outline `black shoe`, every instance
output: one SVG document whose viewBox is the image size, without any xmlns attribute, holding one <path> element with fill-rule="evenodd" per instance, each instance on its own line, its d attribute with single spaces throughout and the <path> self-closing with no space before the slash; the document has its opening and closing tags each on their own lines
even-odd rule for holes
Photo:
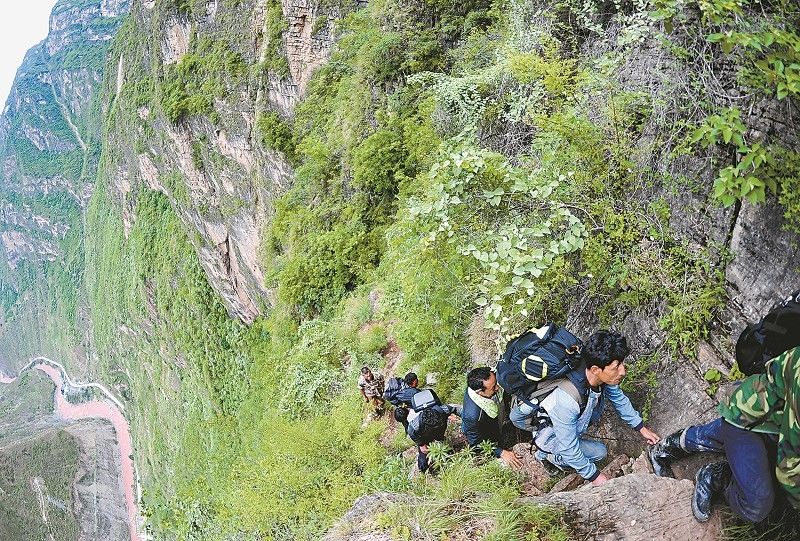
<svg viewBox="0 0 800 541">
<path fill-rule="evenodd" d="M 549 476 L 552 477 L 561 475 L 575 471 L 574 469 L 568 466 L 560 466 L 553 463 L 544 456 L 540 455 L 534 455 L 535 457 L 540 463 Z"/>
<path fill-rule="evenodd" d="M 558 466 L 550 462 L 549 460 L 545 459 L 540 462 L 546 472 L 547 472 L 548 476 L 552 477 L 561 475 L 566 472 Z"/>
<path fill-rule="evenodd" d="M 650 448 L 648 453 L 654 472 L 657 476 L 674 478 L 674 474 L 671 467 L 671 461 L 677 459 L 690 455 L 690 453 L 683 449 L 680 444 L 680 440 L 684 430 L 680 430 L 669 435 Z"/>
<path fill-rule="evenodd" d="M 707 522 L 710 518 L 712 501 L 714 497 L 721 494 L 730 482 L 732 474 L 729 464 L 723 461 L 705 465 L 699 469 L 696 475 L 695 482 L 696 480 L 695 492 L 692 501 L 692 508 L 693 514 L 699 522 Z"/>
</svg>

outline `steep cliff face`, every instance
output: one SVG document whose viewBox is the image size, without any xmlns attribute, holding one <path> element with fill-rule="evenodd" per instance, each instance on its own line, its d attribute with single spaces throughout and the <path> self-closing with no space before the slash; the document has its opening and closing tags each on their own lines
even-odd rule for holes
<svg viewBox="0 0 800 541">
<path fill-rule="evenodd" d="M 212 286 L 223 299 L 231 315 L 249 324 L 265 311 L 270 299 L 260 255 L 262 233 L 272 214 L 272 203 L 291 182 L 293 170 L 283 155 L 262 145 L 256 124 L 259 115 L 274 108 L 290 116 L 314 70 L 326 60 L 332 45 L 331 26 L 340 11 L 324 10 L 320 4 L 309 0 L 276 2 L 262 1 L 196 3 L 191 10 L 178 10 L 168 4 L 145 3 L 133 9 L 128 47 L 120 53 L 117 104 L 121 112 L 113 138 L 125 154 L 111 174 L 115 179 L 116 195 L 124 206 L 126 229 L 134 220 L 135 193 L 140 185 L 167 194 L 192 235 L 193 243 Z M 130 100 L 145 99 L 136 87 L 144 79 L 151 82 L 150 90 L 174 92 L 167 101 L 174 108 L 153 107 L 153 103 L 132 104 Z M 286 63 L 287 72 L 277 76 L 266 62 L 269 55 L 281 57 Z M 189 111 L 191 99 L 204 103 L 201 111 Z M 287 31 L 270 34 L 270 21 Z M 202 83 L 202 76 L 216 81 Z M 180 88 L 168 87 L 179 82 Z"/>
<path fill-rule="evenodd" d="M 26 357 L 44 348 L 76 359 L 82 355 L 73 349 L 83 341 L 79 320 L 79 292 L 83 263 L 82 243 L 84 211 L 92 192 L 100 148 L 100 118 L 97 92 L 102 84 L 106 52 L 130 4 L 130 0 L 64 1 L 57 2 L 50 19 L 48 38 L 28 52 L 18 72 L 0 121 L 0 159 L 3 165 L 0 175 L 0 239 L 5 255 L 0 281 L 6 294 L 2 319 L 15 339 L 3 340 L 5 360 L 10 372 Z M 42 303 L 39 292 L 50 288 L 50 303 Z M 47 321 L 57 318 L 62 331 L 56 331 Z M 37 326 L 41 332 L 30 332 Z"/>
</svg>

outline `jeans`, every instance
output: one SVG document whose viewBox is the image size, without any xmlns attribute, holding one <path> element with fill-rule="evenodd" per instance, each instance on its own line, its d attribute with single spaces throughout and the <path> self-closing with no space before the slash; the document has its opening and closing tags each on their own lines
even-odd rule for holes
<svg viewBox="0 0 800 541">
<path fill-rule="evenodd" d="M 764 519 L 772 508 L 775 498 L 773 475 L 764 438 L 757 433 L 739 428 L 727 422 L 722 417 L 706 424 L 687 428 L 682 437 L 681 446 L 688 452 L 704 452 L 713 451 L 724 452 L 732 472 L 732 479 L 724 491 L 725 499 L 733 511 L 744 520 L 755 523 Z"/>
<path fill-rule="evenodd" d="M 535 456 L 539 460 L 545 459 L 562 469 L 571 466 L 558 451 L 558 444 L 555 433 L 552 427 L 546 427 L 538 432 L 535 438 L 534 442 L 538 449 Z M 583 438 L 579 438 L 578 443 L 581 453 L 592 463 L 596 463 L 604 459 L 607 455 L 607 448 L 605 444 L 597 441 Z"/>
</svg>

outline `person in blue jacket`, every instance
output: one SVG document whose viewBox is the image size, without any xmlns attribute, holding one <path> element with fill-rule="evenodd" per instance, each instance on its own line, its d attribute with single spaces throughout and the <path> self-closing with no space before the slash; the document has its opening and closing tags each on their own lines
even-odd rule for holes
<svg viewBox="0 0 800 541">
<path fill-rule="evenodd" d="M 567 378 L 558 384 L 541 402 L 537 413 L 530 406 L 521 402 L 511 410 L 509 417 L 514 425 L 524 430 L 535 431 L 534 442 L 537 448 L 536 458 L 542 462 L 546 461 L 561 470 L 573 469 L 582 477 L 597 486 L 609 479 L 597 469 L 596 463 L 604 459 L 607 454 L 606 444 L 584 437 L 589 425 L 599 422 L 606 400 L 610 401 L 623 420 L 650 444 L 655 444 L 661 439 L 656 433 L 645 427 L 642 418 L 618 385 L 626 375 L 624 360 L 630 352 L 625 337 L 615 331 L 598 331 L 589 338 L 582 351 L 583 364 L 567 374 Z"/>
<path fill-rule="evenodd" d="M 499 415 L 502 402 L 502 390 L 497 383 L 496 374 L 488 367 L 478 367 L 469 372 L 467 376 L 467 388 L 464 395 L 462 413 L 462 430 L 469 445 L 474 448 L 484 441 L 491 442 L 493 455 L 511 467 L 522 468 L 522 462 L 512 451 L 501 446 L 501 429 Z"/>
<path fill-rule="evenodd" d="M 396 394 L 396 400 L 399 405 L 411 409 L 412 405 L 413 396 L 421 390 L 418 388 L 419 382 L 417 375 L 413 372 L 408 372 L 403 379 L 403 388 Z"/>
</svg>

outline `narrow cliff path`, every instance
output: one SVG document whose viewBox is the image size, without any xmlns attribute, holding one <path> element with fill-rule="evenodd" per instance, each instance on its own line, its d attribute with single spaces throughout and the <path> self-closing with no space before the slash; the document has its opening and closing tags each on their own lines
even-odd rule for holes
<svg viewBox="0 0 800 541">
<path fill-rule="evenodd" d="M 55 541 L 55 539 L 50 526 L 47 512 L 48 506 L 47 498 L 45 495 L 46 487 L 42 478 L 38 477 L 31 478 L 31 486 L 36 494 L 40 509 L 43 522 L 48 528 L 49 532 L 48 535 L 49 541 Z"/>
<path fill-rule="evenodd" d="M 98 383 L 76 382 L 70 378 L 61 364 L 45 357 L 36 357 L 20 370 L 19 374 L 33 367 L 48 375 L 55 385 L 55 413 L 63 419 L 73 421 L 98 418 L 108 420 L 114 428 L 117 437 L 121 470 L 121 483 L 120 490 L 125 496 L 130 536 L 131 541 L 144 541 L 150 537 L 139 532 L 139 525 L 143 523 L 143 519 L 139 512 L 137 500 L 134 491 L 136 483 L 135 466 L 133 460 L 133 449 L 129 425 L 122 412 L 125 406 L 103 385 Z M 96 388 L 103 394 L 104 399 L 91 401 L 79 404 L 73 404 L 68 401 L 64 393 L 65 388 L 72 390 L 90 388 Z M 0 372 L 0 383 L 8 384 L 14 382 L 19 376 L 11 377 Z M 42 510 L 44 516 L 44 506 Z"/>
<path fill-rule="evenodd" d="M 86 156 L 88 148 L 81 135 L 77 127 L 73 122 L 68 108 L 58 96 L 56 89 L 51 81 L 50 85 L 53 97 L 55 101 L 61 110 L 63 118 L 64 118 L 74 135 L 78 143 Z M 86 161 L 84 160 L 84 166 Z"/>
</svg>

